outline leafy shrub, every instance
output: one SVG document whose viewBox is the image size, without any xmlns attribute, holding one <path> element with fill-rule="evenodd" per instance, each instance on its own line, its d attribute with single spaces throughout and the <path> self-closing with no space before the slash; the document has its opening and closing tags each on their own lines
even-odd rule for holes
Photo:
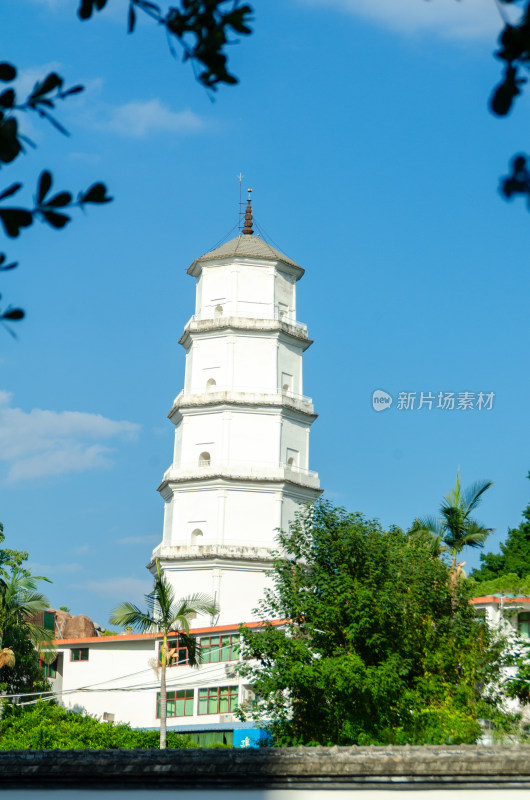
<svg viewBox="0 0 530 800">
<path fill-rule="evenodd" d="M 37 749 L 123 749 L 144 748 L 155 749 L 159 747 L 159 732 L 155 730 L 132 729 L 130 725 L 123 723 L 101 722 L 96 718 L 85 713 L 70 711 L 48 702 L 41 702 L 25 707 L 8 705 L 4 706 L 3 717 L 0 721 L 0 750 Z M 192 748 L 197 747 L 190 738 L 170 731 L 167 735 L 167 748 Z"/>
</svg>

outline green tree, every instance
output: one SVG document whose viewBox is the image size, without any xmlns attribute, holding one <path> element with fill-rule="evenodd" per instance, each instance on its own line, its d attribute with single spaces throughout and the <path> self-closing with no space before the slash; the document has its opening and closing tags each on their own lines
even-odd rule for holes
<svg viewBox="0 0 530 800">
<path fill-rule="evenodd" d="M 15 662 L 13 666 L 5 666 L 0 668 L 0 694 L 9 695 L 17 695 L 36 692 L 50 692 L 50 685 L 42 670 L 38 653 L 27 634 L 25 627 L 20 625 L 11 625 L 6 628 L 3 637 L 4 649 L 9 650 L 15 655 Z"/>
<path fill-rule="evenodd" d="M 215 615 L 220 611 L 214 601 L 206 595 L 198 593 L 177 600 L 172 586 L 162 573 L 158 561 L 153 590 L 145 596 L 147 611 L 143 611 L 129 601 L 119 605 L 111 612 L 110 623 L 114 625 L 129 626 L 143 632 L 159 631 L 163 633 L 160 662 L 161 672 L 160 701 L 160 749 L 166 748 L 167 695 L 166 682 L 166 672 L 169 654 L 168 645 L 168 634 L 175 631 L 188 650 L 189 665 L 196 666 L 199 662 L 199 646 L 190 632 L 190 619 L 197 613 Z"/>
<path fill-rule="evenodd" d="M 23 564 L 29 557 L 27 552 L 9 549 L 0 547 L 0 577 L 5 576 L 6 572 L 5 573 L 6 568 L 11 568 L 18 567 L 25 575 L 30 573 L 22 567 Z M 5 537 L 3 524 L 0 522 L 0 545 L 5 541 Z"/>
<path fill-rule="evenodd" d="M 16 659 L 16 653 L 4 640 L 10 630 L 12 638 L 14 629 L 21 630 L 38 652 L 42 654 L 47 660 L 53 656 L 51 644 L 53 636 L 50 631 L 32 621 L 35 616 L 49 607 L 49 602 L 46 596 L 38 591 L 38 583 L 43 580 L 50 582 L 41 576 L 33 576 L 15 566 L 8 572 L 4 570 L 0 577 L 0 667 L 8 666 L 14 667 Z"/>
<path fill-rule="evenodd" d="M 491 481 L 483 481 L 477 482 L 464 491 L 461 486 L 460 476 L 457 472 L 455 488 L 445 495 L 440 507 L 440 518 L 427 517 L 418 519 L 417 525 L 434 536 L 437 541 L 445 546 L 451 555 L 452 563 L 453 579 L 457 574 L 457 558 L 465 547 L 479 548 L 483 547 L 486 540 L 493 529 L 487 528 L 475 520 L 471 516 L 480 503 L 485 492 L 493 485 Z"/>
<path fill-rule="evenodd" d="M 530 582 L 530 502 L 523 512 L 523 520 L 517 528 L 509 529 L 506 541 L 500 545 L 500 553 L 493 553 L 481 554 L 480 558 L 481 564 L 480 568 L 474 570 L 469 576 L 477 581 L 491 581 L 509 575 L 513 575 L 522 578 L 527 576 Z M 527 476 L 530 480 L 530 471 Z"/>
<path fill-rule="evenodd" d="M 425 532 L 412 536 L 395 527 L 385 532 L 379 523 L 321 502 L 299 514 L 290 531 L 278 534 L 279 549 L 272 573 L 275 587 L 267 592 L 259 610 L 265 627 L 259 632 L 241 628 L 245 655 L 257 660 L 256 666 L 247 661 L 240 671 L 252 681 L 257 702 L 240 713 L 271 721 L 269 727 L 275 744 L 437 744 L 475 741 L 480 733 L 479 718 L 498 716 L 496 697 L 482 695 L 479 688 L 496 680 L 502 644 L 494 642 L 486 626 L 475 618 L 464 582 L 459 583 L 453 604 L 449 567 L 432 552 L 432 537 Z M 266 621 L 273 619 L 288 620 L 280 626 Z"/>
<path fill-rule="evenodd" d="M 49 690 L 49 685 L 39 665 L 39 655 L 28 633 L 28 623 L 25 617 L 24 604 L 29 601 L 34 590 L 28 588 L 27 580 L 31 580 L 30 572 L 23 565 L 28 557 L 27 552 L 0 547 L 0 691 L 4 694 L 19 694 L 32 691 Z M 40 594 L 41 603 L 36 597 L 33 603 L 25 609 L 29 612 L 36 612 L 48 607 L 48 601 Z M 0 546 L 5 540 L 3 526 L 0 522 Z M 47 640 L 49 635 L 41 637 L 34 631 L 34 638 Z"/>
<path fill-rule="evenodd" d="M 136 730 L 124 723 L 104 723 L 87 714 L 66 710 L 48 702 L 40 702 L 32 705 L 6 707 L 4 715 L 0 722 L 0 750 L 39 749 L 112 749 L 153 748 L 158 747 L 158 735 L 156 731 Z M 174 748 L 197 747 L 189 738 L 170 731 L 168 738 L 168 746 Z"/>
</svg>

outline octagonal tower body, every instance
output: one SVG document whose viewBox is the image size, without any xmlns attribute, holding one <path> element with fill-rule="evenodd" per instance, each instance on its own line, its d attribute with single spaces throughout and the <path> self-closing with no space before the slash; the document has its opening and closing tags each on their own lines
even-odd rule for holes
<svg viewBox="0 0 530 800">
<path fill-rule="evenodd" d="M 296 283 L 305 272 L 299 265 L 254 235 L 243 234 L 194 261 L 187 272 L 196 278 L 196 308 L 180 340 L 186 351 L 184 388 L 175 399 L 169 417 L 176 427 L 173 461 L 158 489 L 165 503 L 163 541 L 154 551 L 149 567 L 153 573 L 157 559 L 179 598 L 200 591 L 214 597 L 221 610 L 218 618 L 198 621 L 222 625 L 255 619 L 254 610 L 271 580 L 264 574 L 270 569 L 277 528 L 287 529 L 300 505 L 314 502 L 321 492 L 317 473 L 309 471 L 309 434 L 315 415 L 311 399 L 303 395 L 302 353 L 311 345 L 306 326 L 296 320 Z"/>
</svg>

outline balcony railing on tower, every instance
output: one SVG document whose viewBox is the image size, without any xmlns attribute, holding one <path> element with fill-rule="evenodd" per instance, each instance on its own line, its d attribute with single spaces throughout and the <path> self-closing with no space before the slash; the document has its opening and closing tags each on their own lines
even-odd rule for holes
<svg viewBox="0 0 530 800">
<path fill-rule="evenodd" d="M 222 303 L 207 304 L 197 313 L 191 317 L 190 321 L 200 321 L 236 317 L 252 319 L 259 319 L 278 320 L 307 333 L 307 325 L 297 320 L 294 309 L 285 308 L 276 304 L 237 300 L 239 301 L 226 301 Z"/>
<path fill-rule="evenodd" d="M 199 479 L 221 476 L 258 480 L 290 480 L 314 488 L 319 488 L 319 480 L 317 472 L 298 466 L 294 463 L 243 461 L 211 457 L 209 453 L 200 455 L 196 462 L 184 462 L 177 466 L 172 466 L 164 473 L 163 481 L 177 481 Z"/>
</svg>

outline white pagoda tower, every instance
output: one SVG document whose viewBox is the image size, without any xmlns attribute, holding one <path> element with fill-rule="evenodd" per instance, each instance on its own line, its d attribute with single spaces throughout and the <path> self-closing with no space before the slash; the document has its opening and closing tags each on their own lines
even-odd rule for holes
<svg viewBox="0 0 530 800">
<path fill-rule="evenodd" d="M 169 417 L 175 426 L 174 458 L 158 489 L 165 503 L 163 542 L 154 550 L 149 567 L 153 573 L 157 559 L 179 598 L 198 591 L 214 596 L 221 610 L 218 619 L 197 619 L 198 624 L 228 624 L 250 621 L 265 588 L 277 529 L 287 529 L 299 505 L 313 502 L 321 493 L 318 474 L 309 470 L 309 430 L 316 417 L 311 399 L 303 395 L 302 355 L 311 344 L 305 325 L 296 321 L 296 283 L 305 273 L 299 265 L 253 234 L 250 192 L 241 235 L 195 260 L 187 270 L 196 280 L 196 308 L 179 341 L 186 351 L 184 388 L 174 401 Z"/>
</svg>

